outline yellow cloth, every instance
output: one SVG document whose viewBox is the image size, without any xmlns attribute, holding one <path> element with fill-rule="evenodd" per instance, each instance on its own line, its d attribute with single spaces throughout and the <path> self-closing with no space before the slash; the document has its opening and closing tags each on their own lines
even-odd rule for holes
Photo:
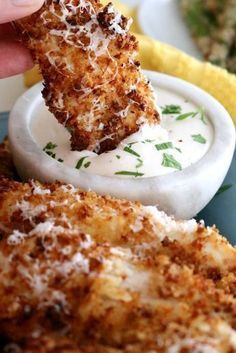
<svg viewBox="0 0 236 353">
<path fill-rule="evenodd" d="M 221 102 L 229 112 L 236 123 L 236 75 L 230 74 L 225 70 L 217 67 L 209 63 L 199 61 L 177 49 L 164 43 L 162 43 L 144 35 L 138 34 L 139 31 L 137 23 L 135 20 L 135 10 L 127 7 L 116 0 L 113 0 L 114 5 L 127 17 L 132 17 L 134 20 L 131 30 L 135 33 L 139 41 L 139 59 L 143 68 L 145 69 L 157 71 L 178 77 L 190 82 L 204 89 Z M 40 80 L 40 75 L 38 74 L 37 69 L 33 69 L 25 74 L 25 84 L 28 87 Z M 106 0 L 101 0 L 104 4 L 110 2 Z"/>
</svg>

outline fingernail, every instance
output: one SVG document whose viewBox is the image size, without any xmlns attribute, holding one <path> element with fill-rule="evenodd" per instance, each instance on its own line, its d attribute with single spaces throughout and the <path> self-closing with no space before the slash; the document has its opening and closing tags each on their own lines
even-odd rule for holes
<svg viewBox="0 0 236 353">
<path fill-rule="evenodd" d="M 13 5 L 14 6 L 29 6 L 33 5 L 34 1 L 32 0 L 11 0 L 11 2 Z"/>
</svg>

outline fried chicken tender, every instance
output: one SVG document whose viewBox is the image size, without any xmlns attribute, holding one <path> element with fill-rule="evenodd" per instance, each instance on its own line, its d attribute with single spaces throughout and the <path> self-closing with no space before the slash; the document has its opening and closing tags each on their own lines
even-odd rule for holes
<svg viewBox="0 0 236 353">
<path fill-rule="evenodd" d="M 44 185 L 34 182 L 23 184 L 3 179 L 0 184 L 0 333 L 5 343 L 5 353 L 14 346 L 27 353 L 61 352 L 66 353 L 197 353 L 233 353 L 236 347 L 236 250 L 218 232 L 216 228 L 206 228 L 194 220 L 186 221 L 176 221 L 153 207 L 145 207 L 138 203 L 99 196 L 92 192 L 83 192 L 71 186 L 57 183 Z"/>
<path fill-rule="evenodd" d="M 3 142 L 0 145 L 0 178 L 5 177 L 9 178 L 10 179 L 14 179 L 19 180 L 19 178 L 17 175 L 13 162 L 11 153 L 9 147 L 9 142 L 7 138 L 5 138 Z"/>
<path fill-rule="evenodd" d="M 44 80 L 44 86 L 43 95 L 49 110 L 53 113 L 60 123 L 65 125 L 71 132 L 72 148 L 78 150 L 88 149 L 99 153 L 113 149 L 126 137 L 138 130 L 143 123 L 154 124 L 159 123 L 159 115 L 156 107 L 154 94 L 151 87 L 141 71 L 139 63 L 136 59 L 138 44 L 135 37 L 129 33 L 130 20 L 121 15 L 110 3 L 104 8 L 98 0 L 46 0 L 44 6 L 36 13 L 31 16 L 16 22 L 25 43 L 32 52 L 35 62 L 39 64 Z"/>
</svg>

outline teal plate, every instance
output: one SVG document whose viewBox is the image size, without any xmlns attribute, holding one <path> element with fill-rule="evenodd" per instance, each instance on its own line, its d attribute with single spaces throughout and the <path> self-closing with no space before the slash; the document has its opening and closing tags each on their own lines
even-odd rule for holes
<svg viewBox="0 0 236 353">
<path fill-rule="evenodd" d="M 231 243 L 236 244 L 236 231 L 235 233 L 236 225 L 236 186 L 235 182 L 236 178 L 236 152 L 235 152 L 231 167 L 221 188 L 218 193 L 205 208 L 197 217 L 198 220 L 203 219 L 206 225 L 211 225 L 216 224 L 221 233 L 227 237 Z M 7 134 L 7 129 L 8 113 L 0 113 L 0 142 Z"/>
</svg>

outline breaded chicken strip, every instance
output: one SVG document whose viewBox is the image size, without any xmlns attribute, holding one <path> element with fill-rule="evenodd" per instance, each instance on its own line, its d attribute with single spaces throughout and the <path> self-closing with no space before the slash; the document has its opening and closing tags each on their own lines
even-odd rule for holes
<svg viewBox="0 0 236 353">
<path fill-rule="evenodd" d="M 8 344 L 19 344 L 23 352 L 112 353 L 157 353 L 162 352 L 177 353 L 233 353 L 236 347 L 236 250 L 213 228 L 207 228 L 193 221 L 176 221 L 153 207 L 145 207 L 137 203 L 99 196 L 91 192 L 82 192 L 69 185 L 54 184 L 43 186 L 35 182 L 24 184 L 2 180 L 0 186 L 0 333 Z"/>
<path fill-rule="evenodd" d="M 17 22 L 17 26 L 22 34 L 25 43 L 32 52 L 35 60 L 39 64 L 44 80 L 44 87 L 43 94 L 47 105 L 56 118 L 70 130 L 72 135 L 71 140 L 73 149 L 81 150 L 88 149 L 99 153 L 114 149 L 124 138 L 137 131 L 143 123 L 154 124 L 159 123 L 159 115 L 156 109 L 154 94 L 148 82 L 141 72 L 139 64 L 135 59 L 138 45 L 135 37 L 128 32 L 131 21 L 122 16 L 110 2 L 104 9 L 98 0 L 46 0 L 44 6 L 36 13 L 31 16 Z"/>
<path fill-rule="evenodd" d="M 19 178 L 17 175 L 13 162 L 11 153 L 9 147 L 9 142 L 7 138 L 5 138 L 3 142 L 0 145 L 0 178 L 4 177 L 6 178 L 19 180 Z"/>
</svg>

